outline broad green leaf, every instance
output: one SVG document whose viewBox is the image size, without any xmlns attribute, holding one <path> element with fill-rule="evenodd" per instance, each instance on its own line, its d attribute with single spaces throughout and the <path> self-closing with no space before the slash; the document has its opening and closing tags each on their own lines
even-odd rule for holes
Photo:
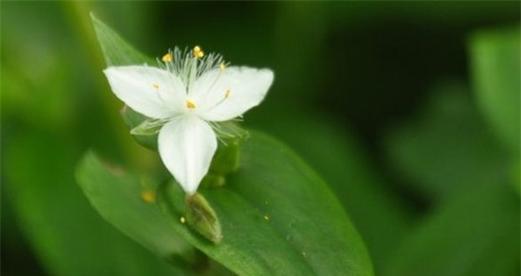
<svg viewBox="0 0 521 276">
<path fill-rule="evenodd" d="M 182 271 L 172 267 L 117 231 L 101 219 L 90 206 L 74 182 L 73 173 L 73 165 L 77 158 L 78 147 L 63 141 L 61 136 L 33 130 L 34 131 L 18 131 L 17 135 L 10 134 L 5 153 L 5 174 L 6 180 L 3 184 L 4 194 L 8 197 L 18 218 L 25 236 L 29 239 L 41 263 L 50 275 L 137 275 L 172 275 Z"/>
<path fill-rule="evenodd" d="M 514 156 L 518 157 L 520 150 L 520 141 L 521 125 L 520 121 L 521 101 L 521 50 L 520 45 L 521 37 L 519 28 L 511 28 L 478 32 L 472 38 L 470 42 L 470 50 L 472 65 L 472 69 L 474 84 L 480 106 L 499 136 L 505 144 L 509 146 Z"/>
<path fill-rule="evenodd" d="M 511 187 L 500 183 L 488 183 L 494 185 L 482 185 L 474 187 L 466 192 L 453 197 L 444 205 L 427 218 L 395 251 L 383 274 L 387 276 L 414 276 L 418 275 L 429 276 L 462 276 L 519 275 L 520 245 L 520 226 L 519 197 L 511 191 Z"/>
<path fill-rule="evenodd" d="M 125 174 L 123 169 L 101 164 L 93 153 L 88 153 L 80 165 L 76 175 L 77 180 L 93 207 L 99 211 L 103 218 L 115 226 L 121 231 L 164 259 L 178 258 L 182 255 L 194 255 L 193 248 L 178 236 L 174 235 L 167 219 L 156 206 L 156 182 L 150 178 Z M 113 199 L 108 201 L 105 199 Z"/>
<path fill-rule="evenodd" d="M 374 263 L 376 275 L 388 256 L 393 253 L 396 245 L 406 234 L 412 219 L 411 213 L 403 201 L 390 188 L 388 181 L 384 179 L 371 162 L 361 144 L 357 142 L 352 133 L 344 126 L 334 123 L 332 119 L 316 113 L 308 112 L 304 113 L 292 113 L 291 116 L 272 115 L 278 119 L 259 123 L 271 133 L 292 145 L 300 156 L 316 169 L 324 178 L 349 214 L 353 222 L 364 239 Z M 382 235 L 382 229 L 386 229 L 386 235 Z M 294 123 L 298 118 L 298 124 Z"/>
<path fill-rule="evenodd" d="M 431 96 L 425 106 L 414 120 L 406 123 L 392 131 L 386 139 L 386 146 L 390 163 L 404 181 L 414 190 L 433 200 L 438 201 L 453 193 L 460 192 L 464 193 L 478 185 L 494 184 L 498 181 L 509 177 L 507 155 L 501 147 L 469 97 L 465 86 L 456 82 L 451 83 L 447 82 L 439 85 L 432 91 Z"/>
<path fill-rule="evenodd" d="M 184 194 L 178 185 L 174 183 L 164 184 L 160 190 L 157 199 L 170 223 L 171 235 L 178 235 L 235 273 L 242 275 L 372 275 L 371 264 L 366 250 L 360 237 L 350 222 L 342 207 L 323 181 L 287 147 L 264 135 L 254 131 L 251 136 L 241 147 L 241 165 L 238 171 L 229 175 L 225 187 L 200 190 L 215 210 L 222 226 L 223 239 L 217 246 L 193 231 L 179 220 L 185 215 Z M 119 201 L 122 205 L 129 204 L 129 198 L 121 193 L 101 192 L 113 185 L 124 185 L 135 191 L 139 181 L 134 176 L 111 174 L 90 154 L 78 169 L 82 187 L 87 190 L 96 189 L 97 193 L 87 193 L 91 201 L 105 202 L 109 203 Z M 105 213 L 109 211 L 99 208 L 111 208 L 111 204 L 97 204 L 98 211 Z M 103 175 L 103 181 L 96 176 Z"/>
</svg>

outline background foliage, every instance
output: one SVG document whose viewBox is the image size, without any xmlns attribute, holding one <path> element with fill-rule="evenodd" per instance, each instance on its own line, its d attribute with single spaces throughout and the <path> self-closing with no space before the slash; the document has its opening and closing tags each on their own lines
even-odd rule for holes
<svg viewBox="0 0 521 276">
<path fill-rule="evenodd" d="M 376 275 L 519 275 L 519 198 L 520 186 L 519 137 L 520 69 L 519 2 L 317 3 L 258 3 L 30 2 L 3 2 L 1 6 L 2 242 L 2 274 L 9 275 L 162 275 L 183 273 L 184 265 L 170 266 L 104 221 L 89 204 L 74 179 L 74 170 L 84 151 L 93 147 L 105 158 L 138 172 L 152 170 L 158 166 L 158 156 L 134 143 L 118 113 L 121 105 L 110 92 L 101 71 L 105 65 L 88 16 L 91 11 L 115 28 L 134 45 L 151 56 L 161 56 L 168 47 L 200 44 L 208 51 L 219 51 L 232 63 L 271 67 L 276 73 L 276 80 L 265 103 L 246 115 L 247 126 L 262 130 L 286 142 L 327 181 L 360 233 L 369 251 Z M 209 261 L 205 271 L 227 273 L 219 264 Z"/>
</svg>

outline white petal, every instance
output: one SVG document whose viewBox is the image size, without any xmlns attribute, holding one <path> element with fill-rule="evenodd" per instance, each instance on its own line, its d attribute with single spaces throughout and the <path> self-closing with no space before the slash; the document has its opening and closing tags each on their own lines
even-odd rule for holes
<svg viewBox="0 0 521 276">
<path fill-rule="evenodd" d="M 153 118 L 164 118 L 169 117 L 182 110 L 184 98 L 186 97 L 186 90 L 183 84 L 179 78 L 167 71 L 158 68 L 145 66 L 120 66 L 116 67 L 110 67 L 103 71 L 108 79 L 111 87 L 116 96 L 132 109 L 146 116 Z"/>
<path fill-rule="evenodd" d="M 259 104 L 264 98 L 273 81 L 273 72 L 268 69 L 258 69 L 246 67 L 230 67 L 223 70 L 219 69 L 215 69 L 203 74 L 194 84 L 193 88 L 189 93 L 189 97 L 194 99 L 201 107 L 198 113 L 204 119 L 210 121 L 224 121 L 232 119 L 241 115 L 251 108 Z"/>
<path fill-rule="evenodd" d="M 217 142 L 216 137 L 211 127 L 204 121 L 194 116 L 181 116 L 166 124 L 160 131 L 158 140 L 159 152 L 162 160 L 165 165 L 182 187 L 186 193 L 191 194 L 195 193 L 202 179 L 208 171 L 209 167 L 217 146 Z"/>
</svg>

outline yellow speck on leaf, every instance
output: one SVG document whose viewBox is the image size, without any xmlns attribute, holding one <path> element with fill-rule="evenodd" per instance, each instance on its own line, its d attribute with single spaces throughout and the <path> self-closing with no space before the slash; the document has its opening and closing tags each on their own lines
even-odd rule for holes
<svg viewBox="0 0 521 276">
<path fill-rule="evenodd" d="M 153 191 L 147 190 L 149 191 L 144 191 L 141 193 L 141 197 L 144 202 L 147 203 L 154 203 L 156 199 L 156 193 Z"/>
</svg>

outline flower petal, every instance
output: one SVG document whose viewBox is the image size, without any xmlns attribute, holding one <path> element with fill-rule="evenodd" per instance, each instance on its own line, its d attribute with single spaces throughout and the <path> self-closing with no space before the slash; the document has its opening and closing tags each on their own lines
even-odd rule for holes
<svg viewBox="0 0 521 276">
<path fill-rule="evenodd" d="M 191 194 L 195 193 L 202 179 L 208 171 L 212 159 L 217 147 L 217 142 L 215 134 L 209 124 L 195 116 L 181 116 L 166 124 L 160 131 L 158 140 L 159 152 L 162 160 L 165 165 L 182 187 L 186 193 Z"/>
<path fill-rule="evenodd" d="M 201 108 L 198 112 L 199 116 L 209 121 L 226 121 L 242 115 L 246 111 L 260 103 L 264 98 L 273 81 L 273 72 L 268 69 L 258 69 L 246 67 L 230 67 L 223 70 L 219 69 L 215 69 L 207 72 L 197 79 L 190 93 L 189 97 L 200 103 Z"/>
<path fill-rule="evenodd" d="M 145 66 L 119 66 L 117 67 L 110 67 L 104 70 L 114 94 L 127 105 L 135 111 L 152 118 L 166 118 L 171 116 L 182 110 L 183 102 L 186 95 L 186 90 L 180 79 L 168 71 L 157 68 Z"/>
</svg>

